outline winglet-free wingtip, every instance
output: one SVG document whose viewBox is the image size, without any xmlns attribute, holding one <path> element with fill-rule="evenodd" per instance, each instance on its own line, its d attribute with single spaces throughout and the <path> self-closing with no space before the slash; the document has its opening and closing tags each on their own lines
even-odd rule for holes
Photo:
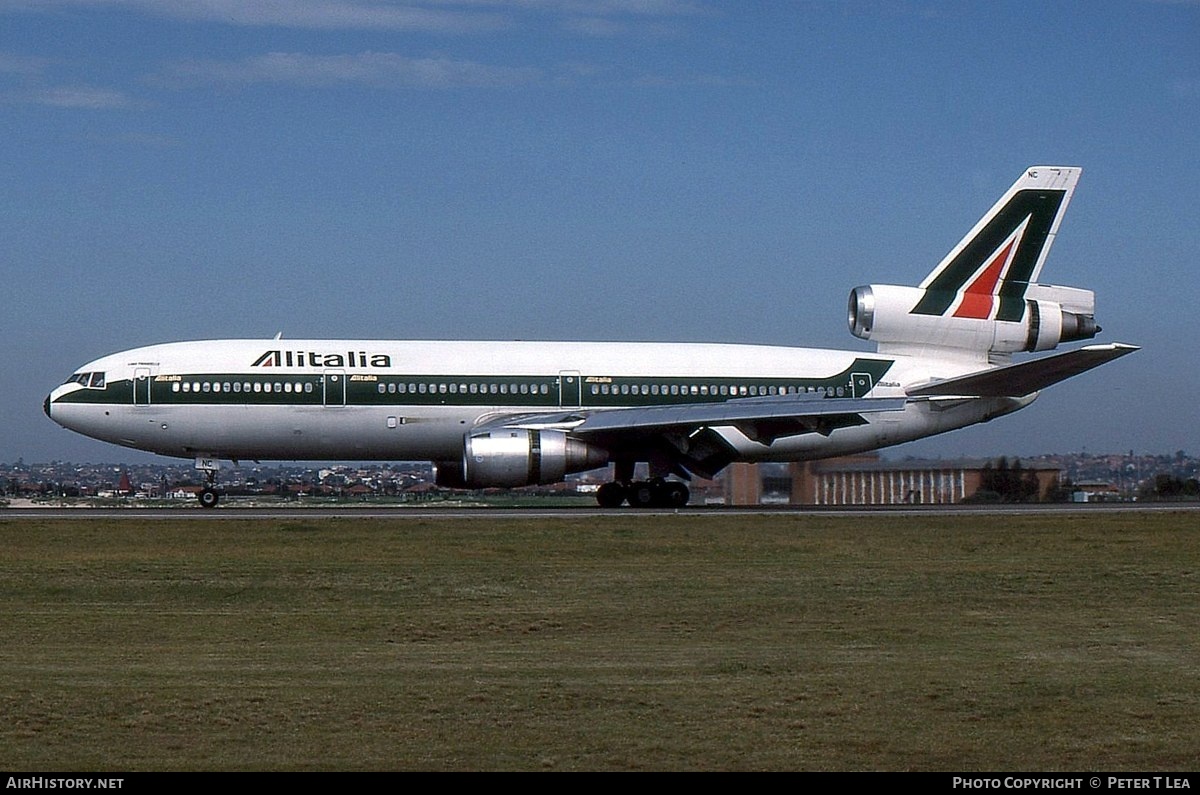
<svg viewBox="0 0 1200 795">
<path fill-rule="evenodd" d="M 1124 343 L 1115 342 L 1113 343 L 1105 343 L 1082 346 L 1081 350 L 1098 351 L 1103 351 L 1108 350 L 1121 352 L 1117 355 L 1125 355 L 1140 350 L 1141 346 Z"/>
</svg>

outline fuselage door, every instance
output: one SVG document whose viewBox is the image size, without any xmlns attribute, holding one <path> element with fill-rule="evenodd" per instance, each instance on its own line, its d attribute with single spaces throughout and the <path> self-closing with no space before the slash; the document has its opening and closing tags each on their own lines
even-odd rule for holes
<svg viewBox="0 0 1200 795">
<path fill-rule="evenodd" d="M 346 402 L 346 377 L 343 370 L 325 370 L 323 376 L 324 402 L 325 406 L 344 406 Z"/>
<path fill-rule="evenodd" d="M 865 398 L 873 387 L 872 376 L 868 373 L 851 373 L 852 398 Z"/>
<path fill-rule="evenodd" d="M 579 371 L 564 370 L 559 372 L 559 407 L 572 408 L 581 407 L 582 381 Z"/>
<path fill-rule="evenodd" d="M 133 385 L 133 399 L 134 405 L 150 405 L 151 401 L 151 369 L 143 367 L 139 367 L 135 369 Z"/>
</svg>

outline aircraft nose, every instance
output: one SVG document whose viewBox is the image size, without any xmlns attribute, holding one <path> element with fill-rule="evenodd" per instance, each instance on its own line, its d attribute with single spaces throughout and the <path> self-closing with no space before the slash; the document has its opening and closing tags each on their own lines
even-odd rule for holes
<svg viewBox="0 0 1200 795">
<path fill-rule="evenodd" d="M 43 408 L 44 411 L 47 416 L 52 418 L 51 411 L 51 399 L 50 395 L 47 395 L 44 401 Z"/>
</svg>

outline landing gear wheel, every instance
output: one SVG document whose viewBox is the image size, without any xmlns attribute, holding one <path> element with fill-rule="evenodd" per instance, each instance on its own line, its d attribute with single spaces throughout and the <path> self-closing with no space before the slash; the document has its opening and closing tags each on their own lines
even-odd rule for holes
<svg viewBox="0 0 1200 795">
<path fill-rule="evenodd" d="M 680 508 L 684 507 L 688 504 L 690 497 L 690 492 L 686 485 L 677 481 L 670 481 L 664 484 L 663 492 L 663 502 L 667 507 L 676 508 Z"/>
<path fill-rule="evenodd" d="M 603 508 L 617 508 L 621 506 L 626 498 L 625 488 L 619 483 L 615 482 L 609 482 L 600 486 L 596 495 L 598 504 Z"/>
<path fill-rule="evenodd" d="M 211 509 L 216 507 L 219 501 L 219 493 L 214 489 L 210 487 L 205 487 L 199 492 L 197 496 L 201 506 L 206 509 Z"/>
<path fill-rule="evenodd" d="M 628 489 L 628 500 L 631 507 L 640 508 L 648 508 L 659 504 L 660 489 L 656 483 L 643 481 L 631 483 Z"/>
</svg>

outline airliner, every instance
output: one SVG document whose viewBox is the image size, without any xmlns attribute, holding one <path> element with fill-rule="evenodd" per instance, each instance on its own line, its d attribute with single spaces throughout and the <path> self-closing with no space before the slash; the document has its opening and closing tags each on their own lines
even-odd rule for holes
<svg viewBox="0 0 1200 795">
<path fill-rule="evenodd" d="M 692 477 L 711 478 L 732 462 L 793 462 L 873 450 L 984 422 L 1027 406 L 1048 386 L 1137 350 L 1126 343 L 1092 344 L 1014 362 L 1014 354 L 1043 352 L 1097 335 L 1093 292 L 1036 281 L 1081 173 L 1079 167 L 1030 167 L 918 286 L 874 285 L 855 288 L 849 296 L 848 323 L 854 336 L 876 343 L 874 353 L 744 344 L 239 339 L 166 343 L 110 354 L 84 365 L 47 396 L 43 410 L 54 422 L 84 435 L 131 448 L 193 460 L 207 480 L 198 497 L 202 507 L 216 508 L 221 460 L 429 460 L 442 487 L 474 489 L 556 483 L 575 473 L 611 466 L 612 479 L 596 491 L 601 507 L 684 506 Z"/>
</svg>

